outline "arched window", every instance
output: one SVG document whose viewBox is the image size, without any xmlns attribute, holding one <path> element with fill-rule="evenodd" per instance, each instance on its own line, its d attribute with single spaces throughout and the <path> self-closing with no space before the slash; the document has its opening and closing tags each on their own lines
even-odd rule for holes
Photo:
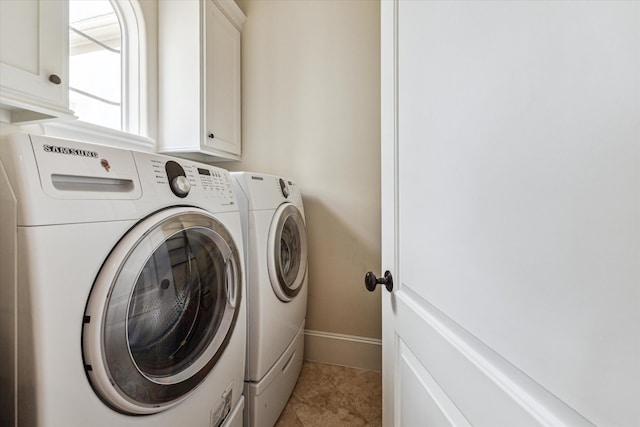
<svg viewBox="0 0 640 427">
<path fill-rule="evenodd" d="M 132 0 L 69 0 L 69 91 L 70 107 L 78 117 L 80 121 L 140 135 L 145 133 L 141 124 L 146 119 L 142 107 L 144 97 L 142 91 L 144 87 L 141 81 L 143 65 L 141 61 L 144 37 L 144 30 L 140 12 Z"/>
</svg>

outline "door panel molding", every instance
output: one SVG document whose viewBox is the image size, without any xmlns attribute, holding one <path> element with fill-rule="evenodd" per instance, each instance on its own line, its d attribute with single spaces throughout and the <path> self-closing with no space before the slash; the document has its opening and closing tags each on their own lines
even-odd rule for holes
<svg viewBox="0 0 640 427">
<path fill-rule="evenodd" d="M 593 426 L 592 423 L 551 393 L 435 307 L 415 293 L 406 284 L 396 294 L 398 321 L 423 325 L 418 329 L 405 331 L 402 341 L 407 350 L 424 363 L 423 367 L 441 388 L 441 392 L 453 400 L 463 416 L 475 426 L 496 425 L 497 416 L 502 418 L 498 425 L 550 425 Z M 491 417 L 487 419 L 487 408 L 495 407 L 495 411 L 490 411 Z"/>
<path fill-rule="evenodd" d="M 471 425 L 442 388 L 411 351 L 409 347 L 398 337 L 399 342 L 400 366 L 400 383 L 398 388 L 404 391 L 400 392 L 405 396 L 401 403 L 403 405 L 401 418 L 397 424 L 402 425 L 454 426 L 461 427 L 470 427 Z M 423 393 L 416 393 L 417 390 L 423 390 Z"/>
</svg>

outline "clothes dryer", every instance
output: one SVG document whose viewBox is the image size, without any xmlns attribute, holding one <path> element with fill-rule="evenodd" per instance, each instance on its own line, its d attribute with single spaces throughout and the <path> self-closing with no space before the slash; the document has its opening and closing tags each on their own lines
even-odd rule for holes
<svg viewBox="0 0 640 427">
<path fill-rule="evenodd" d="M 245 379 L 245 426 L 273 426 L 287 402 L 295 385 L 302 366 L 304 350 L 304 332 L 307 298 L 307 242 L 304 211 L 301 192 L 293 180 L 277 176 L 245 172 L 231 172 L 242 216 L 246 252 L 248 305 L 247 364 Z"/>
<path fill-rule="evenodd" d="M 238 206 L 227 170 L 171 157 L 21 133 L 0 142 L 0 260 L 0 335 L 4 350 L 0 355 L 2 380 L 0 418 L 8 425 L 50 427 L 121 426 L 150 427 L 242 425 L 244 365 L 246 345 L 246 307 L 242 231 Z"/>
</svg>

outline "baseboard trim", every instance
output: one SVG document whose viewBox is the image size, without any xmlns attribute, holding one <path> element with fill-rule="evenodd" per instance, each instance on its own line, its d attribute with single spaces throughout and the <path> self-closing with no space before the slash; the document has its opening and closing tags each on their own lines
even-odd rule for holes
<svg viewBox="0 0 640 427">
<path fill-rule="evenodd" d="M 341 334 L 305 329 L 305 359 L 319 362 L 339 365 L 362 369 L 377 371 L 381 371 L 382 365 L 382 341 L 379 339 L 357 336 Z"/>
</svg>

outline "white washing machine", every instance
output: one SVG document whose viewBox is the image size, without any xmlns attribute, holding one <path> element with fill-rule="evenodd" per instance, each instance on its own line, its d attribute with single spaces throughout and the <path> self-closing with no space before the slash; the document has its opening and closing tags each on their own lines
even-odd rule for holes
<svg viewBox="0 0 640 427">
<path fill-rule="evenodd" d="M 1 348 L 0 418 L 3 425 L 51 427 L 150 426 L 242 426 L 244 369 L 246 344 L 246 307 L 241 219 L 228 171 L 181 159 L 66 140 L 22 134 L 0 140 L 0 330 Z"/>
<path fill-rule="evenodd" d="M 240 208 L 244 231 L 247 272 L 247 310 L 248 314 L 247 349 L 247 366 L 245 380 L 245 426 L 270 427 L 274 425 L 287 402 L 295 385 L 302 366 L 304 350 L 304 332 L 307 298 L 307 243 L 304 211 L 301 192 L 295 183 L 283 177 L 245 172 L 231 172 Z"/>
</svg>

